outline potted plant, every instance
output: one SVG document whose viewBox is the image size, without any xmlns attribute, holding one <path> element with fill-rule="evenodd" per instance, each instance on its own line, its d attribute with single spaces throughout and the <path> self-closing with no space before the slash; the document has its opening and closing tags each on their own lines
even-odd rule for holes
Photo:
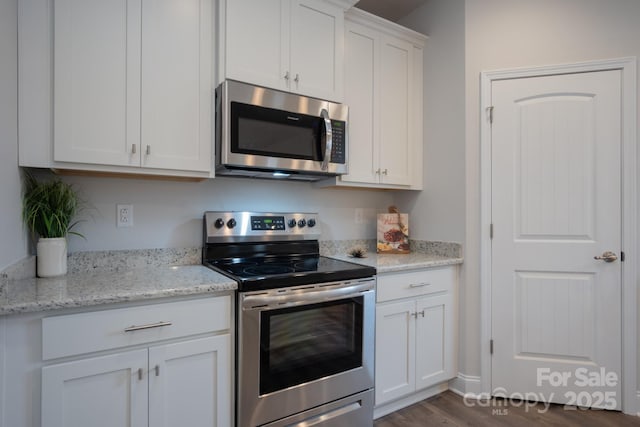
<svg viewBox="0 0 640 427">
<path fill-rule="evenodd" d="M 80 209 L 80 202 L 77 194 L 70 184 L 64 182 L 57 178 L 47 181 L 38 181 L 28 171 L 25 175 L 25 189 L 23 199 L 23 220 L 34 238 L 38 235 L 36 270 L 38 277 L 51 277 L 67 274 L 67 234 L 83 235 L 70 230 L 79 222 L 71 222 Z"/>
</svg>

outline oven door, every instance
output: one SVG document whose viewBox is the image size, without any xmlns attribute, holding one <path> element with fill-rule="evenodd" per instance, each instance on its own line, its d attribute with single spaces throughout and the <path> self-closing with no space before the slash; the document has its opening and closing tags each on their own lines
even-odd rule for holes
<svg viewBox="0 0 640 427">
<path fill-rule="evenodd" d="M 315 407 L 373 388 L 374 292 L 375 278 L 338 284 L 305 286 L 252 293 L 239 294 L 238 402 L 237 417 L 239 426 L 256 426 L 294 415 Z"/>
</svg>

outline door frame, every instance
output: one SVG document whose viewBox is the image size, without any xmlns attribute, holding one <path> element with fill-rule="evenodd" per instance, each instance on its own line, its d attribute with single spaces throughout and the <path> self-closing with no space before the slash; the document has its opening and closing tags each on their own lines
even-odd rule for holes
<svg viewBox="0 0 640 427">
<path fill-rule="evenodd" d="M 622 412 L 636 416 L 640 411 L 640 391 L 637 386 L 638 355 L 637 344 L 638 313 L 637 290 L 637 269 L 638 255 L 636 242 L 638 237 L 637 220 L 637 166 L 636 131 L 637 127 L 636 102 L 637 95 L 636 68 L 636 56 L 615 59 L 591 61 L 567 64 L 488 71 L 480 72 L 480 148 L 481 180 L 480 286 L 481 304 L 481 388 L 483 396 L 491 396 L 491 359 L 490 348 L 492 316 L 491 297 L 491 270 L 492 260 L 490 235 L 492 191 L 491 174 L 491 124 L 489 120 L 488 107 L 492 105 L 491 88 L 493 82 L 500 80 L 552 75 L 612 70 L 620 70 L 622 74 L 622 148 L 621 170 L 622 188 L 622 243 L 627 261 L 622 263 L 622 374 Z"/>
</svg>

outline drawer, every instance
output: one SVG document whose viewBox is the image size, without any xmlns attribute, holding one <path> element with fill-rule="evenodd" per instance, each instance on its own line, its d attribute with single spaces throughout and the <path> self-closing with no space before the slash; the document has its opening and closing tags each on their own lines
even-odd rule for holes
<svg viewBox="0 0 640 427">
<path fill-rule="evenodd" d="M 207 333 L 229 329 L 231 321 L 230 296 L 215 297 L 96 311 L 48 317 L 42 320 L 43 360 L 51 359 L 128 346 L 136 345 L 197 334 Z"/>
<path fill-rule="evenodd" d="M 395 273 L 379 274 L 377 278 L 377 301 L 379 302 L 417 296 L 452 290 L 454 284 L 456 279 L 456 271 L 455 267 L 446 267 L 444 268 L 437 268 Z"/>
</svg>

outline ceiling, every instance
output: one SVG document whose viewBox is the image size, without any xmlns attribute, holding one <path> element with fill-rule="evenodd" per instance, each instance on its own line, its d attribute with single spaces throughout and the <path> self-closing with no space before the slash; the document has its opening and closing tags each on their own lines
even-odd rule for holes
<svg viewBox="0 0 640 427">
<path fill-rule="evenodd" d="M 408 14 L 429 0 L 360 0 L 355 6 L 360 9 L 364 10 L 373 14 L 395 22 Z"/>
</svg>

